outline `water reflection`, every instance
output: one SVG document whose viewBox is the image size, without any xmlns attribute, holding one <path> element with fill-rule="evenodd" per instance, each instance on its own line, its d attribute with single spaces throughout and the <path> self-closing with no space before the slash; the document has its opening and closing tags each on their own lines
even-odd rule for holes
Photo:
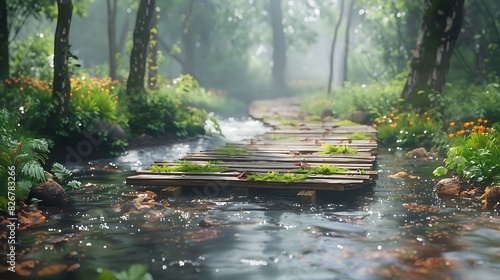
<svg viewBox="0 0 500 280">
<path fill-rule="evenodd" d="M 98 269 L 124 270 L 134 263 L 147 264 L 154 279 L 472 279 L 495 279 L 500 270 L 500 220 L 497 212 L 484 211 L 470 201 L 456 198 L 437 197 L 432 191 L 434 179 L 429 176 L 438 162 L 425 162 L 404 159 L 401 155 L 382 151 L 378 158 L 380 175 L 372 191 L 351 196 L 323 196 L 317 206 L 296 205 L 292 194 L 284 192 L 256 192 L 247 197 L 232 197 L 229 191 L 211 199 L 201 199 L 188 195 L 175 199 L 154 198 L 154 202 L 166 206 L 143 212 L 128 212 L 123 206 L 137 198 L 137 191 L 145 192 L 151 188 L 124 186 L 123 181 L 131 172 L 87 170 L 79 175 L 85 187 L 71 194 L 72 206 L 61 210 L 45 209 L 49 221 L 19 232 L 18 245 L 23 250 L 19 257 L 31 279 L 43 278 L 36 275 L 49 275 L 53 279 L 96 279 Z M 402 170 L 420 177 L 420 179 L 388 177 Z M 66 272 L 75 265 L 80 266 L 72 272 Z"/>
</svg>

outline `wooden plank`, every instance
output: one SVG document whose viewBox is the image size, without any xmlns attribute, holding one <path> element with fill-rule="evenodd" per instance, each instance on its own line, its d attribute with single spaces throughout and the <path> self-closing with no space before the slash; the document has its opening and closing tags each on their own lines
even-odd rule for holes
<svg viewBox="0 0 500 280">
<path fill-rule="evenodd" d="M 182 193 L 182 188 L 178 187 L 171 186 L 166 188 L 165 188 L 160 191 L 160 195 L 164 197 L 177 197 L 181 195 Z"/>
<path fill-rule="evenodd" d="M 298 203 L 303 204 L 316 204 L 317 200 L 316 191 L 312 190 L 301 190 L 297 195 L 297 197 Z"/>
<path fill-rule="evenodd" d="M 239 162 L 236 161 L 232 162 L 225 162 L 223 161 L 219 164 L 228 168 L 251 168 L 256 167 L 264 169 L 271 169 L 275 168 L 280 169 L 292 169 L 297 168 L 294 162 L 251 162 L 247 161 Z M 364 164 L 354 164 L 342 163 L 340 164 L 334 164 L 338 167 L 345 168 L 353 170 L 363 169 L 368 170 L 372 169 L 374 163 Z M 168 161 L 158 161 L 153 164 L 158 165 L 174 165 L 179 163 Z M 307 163 L 311 166 L 319 166 L 325 163 L 318 163 L 306 161 L 301 161 Z M 196 161 L 192 163 L 205 163 L 202 161 Z"/>
<path fill-rule="evenodd" d="M 364 180 L 350 180 L 328 179 L 307 179 L 303 181 L 287 183 L 283 182 L 260 182 L 244 180 L 241 180 L 235 177 L 196 176 L 163 175 L 149 174 L 141 174 L 128 177 L 126 180 L 126 184 L 131 185 L 147 185 L 152 186 L 173 185 L 181 187 L 203 187 L 210 183 L 221 183 L 224 187 L 235 188 L 233 187 L 246 188 L 277 189 L 304 190 L 319 190 L 342 191 L 350 189 L 356 189 L 364 187 Z"/>
<path fill-rule="evenodd" d="M 155 172 L 148 170 L 139 170 L 138 173 L 141 174 L 164 175 L 189 176 L 211 176 L 232 177 L 236 177 L 244 171 L 256 174 L 264 174 L 270 172 L 269 170 L 259 169 L 260 170 L 245 169 L 241 169 L 241 171 L 235 171 L 237 170 L 232 168 L 230 172 L 212 173 L 194 173 L 188 172 L 190 173 L 184 172 Z M 370 180 L 371 176 L 370 175 L 352 174 L 331 174 L 327 175 L 319 174 L 311 175 L 310 179 L 345 179 Z M 286 173 L 286 170 L 274 170 L 277 171 Z"/>
</svg>

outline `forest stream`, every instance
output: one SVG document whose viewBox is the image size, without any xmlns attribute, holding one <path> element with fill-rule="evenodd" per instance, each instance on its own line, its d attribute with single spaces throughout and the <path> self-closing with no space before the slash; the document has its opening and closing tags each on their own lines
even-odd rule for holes
<svg viewBox="0 0 500 280">
<path fill-rule="evenodd" d="M 27 251 L 19 261 L 40 260 L 34 269 L 24 268 L 32 275 L 21 279 L 98 279 L 98 273 L 104 269 L 124 271 L 134 264 L 146 264 L 153 279 L 408 279 L 497 279 L 500 272 L 500 219 L 498 212 L 481 209 L 480 203 L 471 199 L 437 196 L 432 189 L 438 179 L 432 177 L 432 170 L 442 162 L 442 157 L 424 161 L 409 159 L 400 151 L 379 150 L 377 164 L 379 177 L 371 188 L 363 192 L 322 196 L 316 205 L 297 205 L 293 193 L 281 191 L 252 191 L 248 197 L 237 197 L 222 187 L 207 198 L 187 193 L 178 198 L 170 198 L 166 210 L 145 214 L 125 214 L 116 210 L 132 198 L 126 195 L 134 191 L 159 190 L 156 188 L 124 185 L 124 180 L 138 169 L 145 168 L 155 160 L 181 158 L 185 153 L 222 145 L 227 141 L 238 141 L 264 132 L 267 128 L 257 121 L 228 119 L 220 122 L 226 138 L 204 137 L 191 142 L 131 150 L 116 159 L 94 161 L 78 171 L 76 179 L 83 182 L 80 190 L 70 192 L 71 205 L 63 209 L 43 208 L 47 221 L 18 232 L 17 246 Z M 405 170 L 411 177 L 395 178 L 390 176 Z M 0 273 L 1 279 L 12 279 L 13 274 Z M 68 268 L 77 264 L 75 271 L 67 272 Z"/>
</svg>

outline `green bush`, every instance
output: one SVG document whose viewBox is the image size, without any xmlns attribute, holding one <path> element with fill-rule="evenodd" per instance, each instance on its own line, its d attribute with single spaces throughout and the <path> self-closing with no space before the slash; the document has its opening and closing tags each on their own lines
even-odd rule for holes
<svg viewBox="0 0 500 280">
<path fill-rule="evenodd" d="M 5 187 L 0 188 L 0 210 L 7 211 L 7 202 L 13 197 L 18 201 L 24 201 L 28 196 L 31 187 L 46 180 L 46 175 L 42 165 L 47 160 L 49 151 L 48 145 L 45 139 L 36 139 L 24 137 L 22 132 L 16 129 L 18 121 L 15 117 L 8 113 L 6 109 L 0 109 L 0 185 Z"/>
<path fill-rule="evenodd" d="M 496 184 L 500 183 L 500 139 L 499 135 L 500 123 L 493 124 L 493 128 L 488 128 L 488 121 L 479 118 L 477 122 L 465 122 L 462 129 L 448 135 L 452 142 L 452 146 L 448 151 L 444 167 L 439 167 L 434 171 L 434 175 L 439 176 L 444 175 L 450 171 L 457 173 L 461 177 L 485 184 Z M 453 123 L 452 127 L 455 127 L 455 123 Z"/>
</svg>

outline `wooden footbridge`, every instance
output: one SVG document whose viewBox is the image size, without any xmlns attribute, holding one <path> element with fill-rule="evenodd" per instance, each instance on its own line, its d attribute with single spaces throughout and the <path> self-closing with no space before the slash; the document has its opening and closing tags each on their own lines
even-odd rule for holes
<svg viewBox="0 0 500 280">
<path fill-rule="evenodd" d="M 152 186 L 165 186 L 164 190 L 172 195 L 179 194 L 184 187 L 201 187 L 214 183 L 230 188 L 236 188 L 240 194 L 251 188 L 270 189 L 285 189 L 297 191 L 299 200 L 303 202 L 314 202 L 316 198 L 316 191 L 343 191 L 366 188 L 377 176 L 374 166 L 377 151 L 376 130 L 367 125 L 347 125 L 329 116 L 317 117 L 306 116 L 299 108 L 301 99 L 286 99 L 254 101 L 249 108 L 250 116 L 263 121 L 273 127 L 273 130 L 255 138 L 229 144 L 226 147 L 188 154 L 180 161 L 157 161 L 152 165 L 157 170 L 141 170 L 138 175 L 128 177 L 126 181 L 127 185 Z M 219 166 L 221 170 L 205 172 L 201 171 L 181 172 L 174 169 L 162 169 L 162 166 L 180 166 L 186 163 L 197 166 Z M 291 176 L 302 176 L 300 180 L 281 180 L 283 174 Z M 266 174 L 279 175 L 269 179 L 262 178 Z M 310 170 L 322 169 L 323 171 L 304 174 Z M 328 148 L 335 151 L 327 153 Z M 336 171 L 331 172 L 333 166 Z"/>
</svg>

